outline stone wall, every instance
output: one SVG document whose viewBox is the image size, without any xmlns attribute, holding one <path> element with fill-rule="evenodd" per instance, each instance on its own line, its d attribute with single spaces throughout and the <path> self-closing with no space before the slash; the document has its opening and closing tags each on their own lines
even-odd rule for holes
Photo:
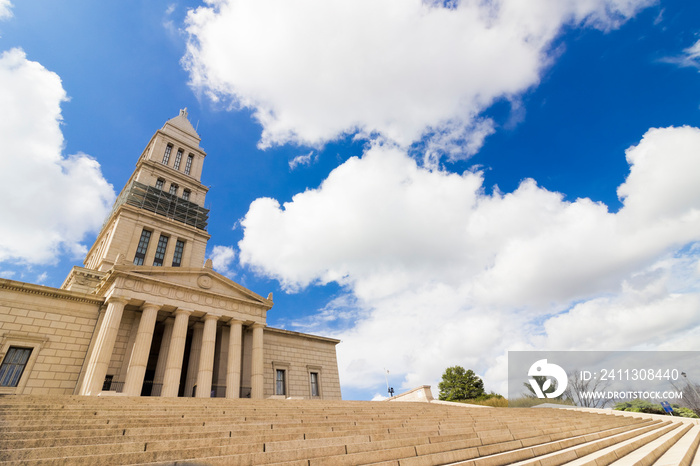
<svg viewBox="0 0 700 466">
<path fill-rule="evenodd" d="M 424 385 L 400 394 L 388 399 L 388 401 L 403 402 L 433 402 L 434 400 L 431 389 L 430 385 Z"/>
<path fill-rule="evenodd" d="M 27 364 L 17 387 L 0 387 L 0 394 L 73 394 L 81 371 L 95 326 L 102 299 L 76 292 L 67 291 L 4 279 L 0 279 L 0 361 L 3 361 L 10 347 L 28 348 L 32 350 Z"/>
<path fill-rule="evenodd" d="M 319 377 L 320 399 L 341 400 L 341 394 L 337 367 L 336 348 L 337 340 L 267 327 L 264 332 L 264 397 L 275 397 L 275 378 L 277 369 L 286 370 L 286 397 L 311 399 L 310 372 L 316 372 Z"/>
</svg>

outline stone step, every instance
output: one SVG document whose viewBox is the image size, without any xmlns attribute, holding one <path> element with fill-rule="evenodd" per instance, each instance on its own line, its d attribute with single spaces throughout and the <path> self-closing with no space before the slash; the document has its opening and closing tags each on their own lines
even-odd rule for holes
<svg viewBox="0 0 700 466">
<path fill-rule="evenodd" d="M 672 423 L 642 417 L 605 415 L 574 410 L 485 409 L 421 403 L 332 402 L 281 400 L 175 399 L 112 397 L 0 397 L 0 464 L 171 464 L 182 461 L 211 464 L 276 464 L 294 466 L 321 464 L 350 465 L 372 463 L 388 466 L 433 465 L 460 462 L 473 465 L 522 463 L 539 464 L 560 464 L 563 458 L 578 459 L 614 446 L 623 451 L 630 440 L 637 442 L 627 458 L 656 456 L 662 459 L 682 442 L 694 442 L 685 438 L 696 431 L 669 430 L 647 441 L 648 435 L 667 428 Z"/>
<path fill-rule="evenodd" d="M 127 442 L 132 438 L 122 435 L 111 435 L 107 436 L 96 436 L 92 437 L 86 436 L 53 438 L 36 438 L 30 439 L 22 438 L 14 440 L 7 440 L 3 441 L 3 447 L 9 450 L 27 448 L 48 448 L 60 446 L 83 445 Z M 230 431 L 220 431 L 216 432 L 192 432 L 188 433 L 174 432 L 169 433 L 168 437 L 173 440 L 188 439 L 213 438 L 221 438 L 230 437 Z M 154 441 L 163 439 L 163 434 L 144 434 L 140 437 L 145 442 Z"/>
<path fill-rule="evenodd" d="M 540 454 L 544 451 L 548 453 L 555 450 L 569 447 L 574 444 L 587 442 L 591 440 L 591 435 L 598 434 L 604 434 L 610 436 L 638 428 L 636 424 L 630 426 L 618 427 L 601 431 L 600 428 L 579 429 L 568 433 L 563 432 L 541 436 L 523 436 L 518 439 L 513 439 L 509 441 L 511 446 L 524 449 L 531 448 L 536 448 L 532 455 Z M 427 455 L 443 453 L 454 450 L 465 450 L 471 448 L 483 446 L 479 451 L 480 455 L 488 453 L 489 449 L 487 439 L 479 438 L 472 439 L 450 442 L 444 447 L 440 444 L 434 444 L 418 447 L 417 450 L 419 455 Z M 543 445 L 547 445 L 543 450 Z"/>
<path fill-rule="evenodd" d="M 295 408 L 285 409 L 275 407 L 266 410 L 254 409 L 248 409 L 233 400 L 225 407 L 198 407 L 188 406 L 154 407 L 147 409 L 136 408 L 126 405 L 121 407 L 93 406 L 78 407 L 72 406 L 59 406 L 43 409 L 32 409 L 20 406 L 16 409 L 1 411 L 0 414 L 5 418 L 24 415 L 52 415 L 60 412 L 64 416 L 89 414 L 93 415 L 112 414 L 119 413 L 126 409 L 135 414 L 150 415 L 167 415 L 171 413 L 204 413 L 212 415 L 219 414 L 240 414 L 252 417 L 257 416 L 267 419 L 276 417 L 293 418 L 302 418 L 306 416 L 311 416 L 318 418 L 331 415 L 335 418 L 357 419 L 358 414 L 363 419 L 374 421 L 381 420 L 415 419 L 422 421 L 430 417 L 441 418 L 443 422 L 448 422 L 452 419 L 460 420 L 465 419 L 470 419 L 474 422 L 506 422 L 512 418 L 530 419 L 534 417 L 521 412 L 508 416 L 492 410 L 493 416 L 474 416 L 467 412 L 459 413 L 445 420 L 445 410 L 397 411 L 391 411 L 384 413 L 369 409 L 357 409 L 350 411 L 323 410 L 319 411 L 308 411 Z M 562 418 L 582 416 L 567 413 L 560 416 Z"/>
<path fill-rule="evenodd" d="M 503 452 L 521 449 L 523 445 L 522 441 L 505 438 L 489 437 L 483 438 L 475 437 L 468 440 L 463 440 L 460 444 L 448 442 L 433 444 L 414 444 L 415 454 L 407 450 L 393 449 L 388 453 L 373 456 L 351 455 L 351 451 L 348 447 L 348 454 L 339 457 L 327 458 L 328 464 L 348 465 L 361 464 L 367 461 L 372 463 L 387 464 L 398 461 L 399 465 L 434 465 L 475 458 L 482 456 L 492 456 Z M 511 454 L 503 464 L 508 464 L 514 459 Z M 562 442 L 562 446 L 568 446 L 568 443 Z M 325 463 L 317 461 L 318 465 Z M 309 463 L 314 465 L 314 460 Z"/>
<path fill-rule="evenodd" d="M 567 464 L 583 455 L 600 450 L 600 449 L 658 429 L 665 424 L 658 421 L 650 421 L 625 427 L 619 427 L 583 435 L 574 436 L 527 447 L 486 455 L 481 452 L 466 451 L 460 454 L 464 458 L 445 462 L 441 464 L 450 463 L 457 465 L 500 465 L 535 466 Z M 415 462 L 416 465 L 429 464 L 429 460 L 425 462 Z"/>
<path fill-rule="evenodd" d="M 700 424 L 696 424 L 653 464 L 656 466 L 691 466 L 694 456 L 700 463 L 700 457 L 697 453 L 700 442 Z"/>
<path fill-rule="evenodd" d="M 641 447 L 636 449 L 618 460 L 609 464 L 619 466 L 625 465 L 640 466 L 650 466 L 662 455 L 681 439 L 692 427 L 691 423 L 686 423 L 654 440 Z"/>
<path fill-rule="evenodd" d="M 97 464 L 106 466 L 157 463 L 166 463 L 171 464 L 176 461 L 196 460 L 197 463 L 211 464 L 244 465 L 258 465 L 328 457 L 343 454 L 345 450 L 344 446 L 328 446 L 270 452 L 247 452 L 237 446 L 203 447 L 172 450 L 158 450 L 134 452 L 104 453 L 86 455 L 0 461 L 0 465 L 36 465 L 61 464 Z"/>
<path fill-rule="evenodd" d="M 657 428 L 606 446 L 604 441 L 600 444 L 605 448 L 597 448 L 593 451 L 586 451 L 585 449 L 576 452 L 577 459 L 569 462 L 570 466 L 599 465 L 607 465 L 627 455 L 633 451 L 649 443 L 671 431 L 681 427 L 680 423 L 674 423 L 668 421 L 660 424 Z"/>
<path fill-rule="evenodd" d="M 356 443 L 361 445 L 361 441 L 367 439 L 356 439 L 358 442 L 347 442 L 345 437 L 342 443 L 345 443 L 345 455 L 343 455 L 342 464 L 352 464 L 357 461 L 363 461 L 367 458 L 371 457 L 376 459 L 378 456 L 384 458 L 405 457 L 408 450 L 404 447 L 396 447 L 386 442 L 379 444 L 372 445 L 371 450 L 363 449 L 366 451 L 361 451 L 361 449 L 351 449 Z M 135 451 L 130 444 L 128 451 L 121 451 L 125 454 L 99 455 L 101 461 L 109 461 L 110 464 L 133 460 Z M 144 450 L 151 453 L 154 451 L 161 450 L 167 447 L 167 445 L 157 443 L 144 445 Z M 175 457 L 186 457 L 189 455 L 196 454 L 199 450 L 190 447 L 189 451 L 184 451 L 172 452 Z M 60 452 L 60 456 L 66 456 L 70 458 L 71 449 L 60 449 L 55 451 Z M 36 455 L 23 455 L 22 460 L 39 460 Z M 138 455 L 140 462 L 147 460 L 153 456 L 147 455 Z M 376 455 L 367 456 L 368 454 L 379 449 L 388 453 L 381 452 Z M 417 453 L 414 446 L 409 456 L 415 456 Z M 169 458 L 161 456 L 152 457 L 155 459 L 167 460 Z M 281 451 L 288 450 L 288 448 L 281 447 L 272 449 Z M 303 446 L 303 442 L 292 445 L 295 447 Z M 211 453 L 212 449 L 209 445 L 207 451 Z M 256 461 L 262 461 L 259 457 Z M 180 447 L 185 447 L 189 445 L 183 445 Z M 313 445 L 315 447 L 322 445 Z M 510 447 L 507 444 L 505 448 Z M 137 446 L 141 447 L 142 443 Z M 104 448 L 100 445 L 100 449 Z M 504 449 L 501 445 L 500 449 Z"/>
<path fill-rule="evenodd" d="M 525 434 L 529 433 L 533 436 L 544 435 L 556 435 L 561 434 L 565 437 L 582 435 L 594 431 L 603 430 L 618 426 L 626 426 L 634 424 L 646 423 L 652 421 L 636 418 L 628 418 L 618 422 L 601 422 L 577 423 L 576 428 L 572 428 L 571 424 L 567 424 L 567 427 L 555 427 L 544 429 L 528 429 L 524 430 Z M 439 437 L 430 440 L 434 443 L 440 441 L 444 441 L 461 440 L 464 436 L 460 434 L 445 435 L 443 432 Z M 524 431 L 521 429 L 515 430 L 511 429 L 514 435 Z"/>
</svg>

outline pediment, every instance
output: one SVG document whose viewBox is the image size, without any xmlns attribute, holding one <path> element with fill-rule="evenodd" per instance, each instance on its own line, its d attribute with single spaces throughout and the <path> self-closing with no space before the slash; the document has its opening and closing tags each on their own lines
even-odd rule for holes
<svg viewBox="0 0 700 466">
<path fill-rule="evenodd" d="M 113 270 L 117 275 L 128 276 L 127 280 L 132 280 L 156 283 L 162 285 L 169 285 L 199 293 L 218 296 L 222 298 L 231 299 L 263 307 L 268 309 L 272 307 L 273 303 L 271 299 L 267 299 L 225 277 L 209 268 L 150 267 L 136 266 L 116 266 Z"/>
</svg>

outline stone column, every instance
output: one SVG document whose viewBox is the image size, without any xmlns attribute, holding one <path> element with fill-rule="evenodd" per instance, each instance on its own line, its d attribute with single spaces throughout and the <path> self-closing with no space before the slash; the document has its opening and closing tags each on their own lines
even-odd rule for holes
<svg viewBox="0 0 700 466">
<path fill-rule="evenodd" d="M 173 327 L 174 320 L 172 317 L 168 317 L 164 323 L 164 327 L 154 378 L 154 388 L 152 394 L 154 396 L 159 396 L 162 389 L 162 385 L 165 372 L 167 358 Z"/>
<path fill-rule="evenodd" d="M 129 336 L 127 344 L 120 369 L 114 380 L 123 383 L 126 379 L 127 374 L 133 351 L 134 346 L 138 332 L 138 330 L 140 323 L 141 315 L 137 313 L 134 313 L 132 324 L 129 332 Z M 124 319 L 123 315 L 122 319 Z"/>
<path fill-rule="evenodd" d="M 167 359 L 161 396 L 166 397 L 177 397 L 180 380 L 189 317 L 192 311 L 182 309 L 178 309 L 175 313 L 175 319 Z"/>
<path fill-rule="evenodd" d="M 240 398 L 241 363 L 242 341 L 242 322 L 237 320 L 231 320 L 229 323 L 230 327 L 230 331 L 228 351 L 227 371 L 226 382 L 226 398 Z"/>
<path fill-rule="evenodd" d="M 252 341 L 251 388 L 251 398 L 256 399 L 261 399 L 264 397 L 263 384 L 263 329 L 266 325 L 258 322 L 252 325 L 253 332 Z"/>
<path fill-rule="evenodd" d="M 110 362 L 125 305 L 129 300 L 121 297 L 111 297 L 107 300 L 108 304 L 102 323 L 97 333 L 95 344 L 90 360 L 87 365 L 86 374 L 80 395 L 96 395 L 101 392 Z"/>
<path fill-rule="evenodd" d="M 154 329 L 158 312 L 160 306 L 153 304 L 145 303 L 143 308 L 139 325 L 129 364 L 129 366 L 123 391 L 128 396 L 140 396 L 142 389 L 152 341 Z"/>
<path fill-rule="evenodd" d="M 201 322 L 195 322 L 193 329 L 187 371 L 185 381 L 185 386 L 184 397 L 193 397 L 193 389 L 197 382 L 197 378 L 202 341 L 203 330 L 204 324 Z"/>
<path fill-rule="evenodd" d="M 198 368 L 196 397 L 202 398 L 206 398 L 210 397 L 211 393 L 216 335 L 217 323 L 219 317 L 215 315 L 207 314 L 205 318 Z"/>
</svg>

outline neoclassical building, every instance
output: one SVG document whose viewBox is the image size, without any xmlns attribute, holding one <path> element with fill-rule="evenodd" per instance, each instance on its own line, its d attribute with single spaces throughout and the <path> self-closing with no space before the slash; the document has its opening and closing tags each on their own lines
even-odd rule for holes
<svg viewBox="0 0 700 466">
<path fill-rule="evenodd" d="M 262 297 L 212 270 L 211 260 L 205 260 L 208 212 L 203 205 L 208 188 L 200 182 L 206 153 L 200 148 L 200 138 L 188 119 L 184 109 L 155 133 L 136 163 L 137 167 L 118 197 L 82 267 L 74 267 L 59 289 L 0 278 L 0 394 L 55 394 L 152 396 L 241 397 L 261 398 L 274 397 L 341 399 L 335 347 L 339 340 L 266 327 L 266 315 L 273 305 L 272 296 Z"/>
</svg>

